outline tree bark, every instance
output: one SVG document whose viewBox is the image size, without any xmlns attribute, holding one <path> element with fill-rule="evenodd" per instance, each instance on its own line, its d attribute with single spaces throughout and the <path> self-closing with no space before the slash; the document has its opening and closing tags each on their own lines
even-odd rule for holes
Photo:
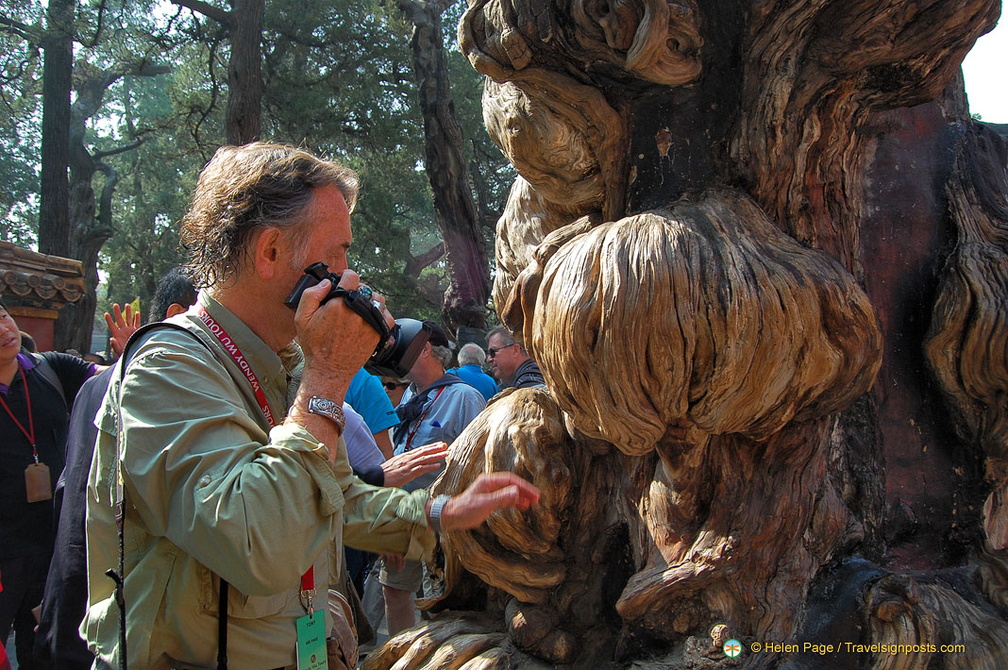
<svg viewBox="0 0 1008 670">
<path fill-rule="evenodd" d="M 236 0 L 231 11 L 225 11 L 199 0 L 171 0 L 175 4 L 190 9 L 226 26 L 230 30 L 231 44 L 228 70 L 229 82 L 229 95 L 225 118 L 225 136 L 229 144 L 239 145 L 258 140 L 261 136 L 263 83 L 261 47 L 265 0 Z"/>
<path fill-rule="evenodd" d="M 229 63 L 229 96 L 226 114 L 226 136 L 229 144 L 239 145 L 258 140 L 261 136 L 262 98 L 264 87 L 261 70 L 262 64 L 261 46 L 263 18 L 265 10 L 265 0 L 237 0 L 231 13 L 231 51 Z"/>
<path fill-rule="evenodd" d="M 485 328 L 489 287 L 485 245 L 481 230 L 478 212 L 468 180 L 468 165 L 463 150 L 462 130 L 454 112 L 442 34 L 441 15 L 444 9 L 436 2 L 421 2 L 410 0 L 399 0 L 398 6 L 414 24 L 412 40 L 415 73 L 420 87 L 420 105 L 424 120 L 426 172 L 431 185 L 436 219 L 443 238 L 448 271 L 449 285 L 444 296 L 442 311 L 445 324 L 453 330 L 459 327 Z"/>
<path fill-rule="evenodd" d="M 999 668 L 1007 641 L 1008 525 L 1006 298 L 1008 279 L 1008 143 L 967 116 L 956 71 L 975 38 L 995 25 L 998 1 L 814 0 L 630 0 L 614 3 L 472 0 L 459 31 L 462 50 L 488 81 L 483 104 L 489 132 L 521 174 L 498 225 L 494 298 L 501 316 L 539 362 L 548 387 L 503 393 L 456 441 L 434 493 L 459 491 L 485 470 L 512 470 L 538 484 L 544 495 L 533 511 L 495 513 L 480 530 L 443 534 L 445 594 L 424 604 L 436 612 L 427 628 L 394 639 L 364 667 L 418 668 L 457 635 L 507 634 L 506 641 L 471 653 L 473 667 L 600 666 L 607 662 L 649 667 L 823 668 L 823 657 L 799 653 L 805 643 L 834 644 L 830 668 Z M 741 658 L 727 659 L 722 644 L 729 636 L 741 642 Z M 913 652 L 860 651 L 873 645 L 917 645 Z"/>
<path fill-rule="evenodd" d="M 73 29 L 75 6 L 74 0 L 50 0 L 47 13 L 43 73 L 43 110 L 41 156 L 39 227 L 39 251 L 44 254 L 70 257 L 68 160 L 69 135 L 73 58 Z"/>
</svg>

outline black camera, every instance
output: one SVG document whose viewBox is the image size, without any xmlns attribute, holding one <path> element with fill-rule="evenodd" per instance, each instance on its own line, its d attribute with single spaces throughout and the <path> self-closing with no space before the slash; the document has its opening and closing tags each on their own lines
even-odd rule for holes
<svg viewBox="0 0 1008 670">
<path fill-rule="evenodd" d="M 375 374 L 404 377 L 412 367 L 430 336 L 430 329 L 422 322 L 412 319 L 397 319 L 393 327 L 389 328 L 382 313 L 380 304 L 372 300 L 372 289 L 362 283 L 357 289 L 349 291 L 338 286 L 340 275 L 330 272 L 326 263 L 316 262 L 304 270 L 305 274 L 283 303 L 295 311 L 304 291 L 328 278 L 332 285 L 327 296 L 322 300 L 323 304 L 334 297 L 342 297 L 345 303 L 378 333 L 380 337 L 378 345 L 365 367 Z"/>
</svg>

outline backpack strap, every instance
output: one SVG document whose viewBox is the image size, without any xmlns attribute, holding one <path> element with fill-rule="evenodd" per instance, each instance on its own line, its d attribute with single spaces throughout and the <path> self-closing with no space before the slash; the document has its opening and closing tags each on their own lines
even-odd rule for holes
<svg viewBox="0 0 1008 670">
<path fill-rule="evenodd" d="M 134 349 L 138 342 L 149 333 L 156 330 L 173 330 L 183 332 L 195 339 L 203 346 L 209 349 L 208 345 L 193 332 L 187 328 L 171 322 L 154 322 L 146 325 L 140 328 L 131 335 L 124 347 L 121 357 L 120 382 L 123 380 L 125 373 Z"/>
<path fill-rule="evenodd" d="M 42 379 L 55 390 L 57 391 L 65 407 L 69 408 L 68 405 L 62 383 L 56 372 L 47 361 L 45 357 L 37 353 L 31 352 L 25 352 L 35 362 L 35 367 L 38 371 Z"/>
<path fill-rule="evenodd" d="M 116 437 L 117 450 L 116 459 L 117 469 L 115 511 L 119 547 L 118 570 L 110 569 L 105 572 L 115 583 L 115 600 L 120 611 L 119 660 L 119 670 L 127 670 L 126 606 L 124 592 L 125 555 L 124 540 L 125 500 L 124 477 L 122 469 L 122 443 L 121 408 L 120 406 L 118 433 Z M 184 332 L 208 349 L 213 354 L 213 350 L 198 335 L 187 328 L 170 322 L 155 322 L 142 327 L 132 334 L 124 347 L 120 360 L 119 381 L 121 385 L 136 344 L 149 333 L 155 330 L 174 330 Z M 229 584 L 221 577 L 218 607 L 218 670 L 227 670 L 227 605 Z"/>
</svg>

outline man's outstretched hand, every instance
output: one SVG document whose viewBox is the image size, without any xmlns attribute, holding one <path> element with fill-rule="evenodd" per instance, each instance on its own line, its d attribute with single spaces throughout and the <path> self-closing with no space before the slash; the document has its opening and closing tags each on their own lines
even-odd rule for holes
<svg viewBox="0 0 1008 670">
<path fill-rule="evenodd" d="M 437 471 L 445 460 L 449 446 L 444 441 L 439 441 L 396 455 L 384 461 L 381 465 L 384 476 L 384 486 L 393 487 L 400 487 L 426 473 Z"/>
<path fill-rule="evenodd" d="M 540 490 L 532 484 L 511 472 L 482 473 L 470 486 L 461 493 L 451 497 L 442 510 L 441 521 L 442 529 L 448 531 L 466 530 L 474 528 L 483 523 L 491 513 L 499 509 L 514 508 L 525 510 L 540 499 Z"/>
</svg>

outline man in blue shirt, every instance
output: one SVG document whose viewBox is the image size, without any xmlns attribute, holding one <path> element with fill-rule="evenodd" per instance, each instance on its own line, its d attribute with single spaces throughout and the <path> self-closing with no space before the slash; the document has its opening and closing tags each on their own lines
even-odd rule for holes
<svg viewBox="0 0 1008 670">
<path fill-rule="evenodd" d="M 457 376 L 464 382 L 479 390 L 487 402 L 497 393 L 497 385 L 494 379 L 483 371 L 482 367 L 486 360 L 486 354 L 478 344 L 471 342 L 462 346 L 458 353 L 458 359 L 459 367 L 447 371 Z"/>
<path fill-rule="evenodd" d="M 345 397 L 346 402 L 362 416 L 375 441 L 385 458 L 392 457 L 392 446 L 388 431 L 400 422 L 395 410 L 385 391 L 380 378 L 361 368 L 352 378 Z"/>
</svg>

